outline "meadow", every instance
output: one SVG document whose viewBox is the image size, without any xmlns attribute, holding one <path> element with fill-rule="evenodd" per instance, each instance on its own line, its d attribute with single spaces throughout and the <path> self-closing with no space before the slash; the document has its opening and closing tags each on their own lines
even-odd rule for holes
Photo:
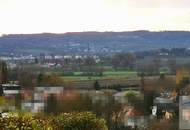
<svg viewBox="0 0 190 130">
<path fill-rule="evenodd" d="M 83 75 L 83 72 L 74 72 L 73 75 L 67 76 L 62 76 L 62 79 L 65 81 L 86 81 L 90 80 L 91 81 L 96 80 L 100 80 L 111 79 L 132 78 L 137 77 L 137 72 L 135 71 L 106 71 L 101 74 L 103 75 L 97 76 L 98 75 L 92 76 Z"/>
</svg>

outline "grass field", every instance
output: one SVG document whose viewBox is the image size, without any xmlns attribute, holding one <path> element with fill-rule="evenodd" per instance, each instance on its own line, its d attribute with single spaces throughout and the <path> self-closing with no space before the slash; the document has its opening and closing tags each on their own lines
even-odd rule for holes
<svg viewBox="0 0 190 130">
<path fill-rule="evenodd" d="M 105 71 L 102 76 L 81 76 L 82 74 L 82 72 L 74 72 L 74 75 L 72 76 L 62 76 L 63 80 L 66 81 L 79 81 L 83 80 L 81 81 L 88 80 L 94 80 L 109 79 L 113 79 L 128 78 L 137 77 L 137 72 L 133 71 Z"/>
</svg>

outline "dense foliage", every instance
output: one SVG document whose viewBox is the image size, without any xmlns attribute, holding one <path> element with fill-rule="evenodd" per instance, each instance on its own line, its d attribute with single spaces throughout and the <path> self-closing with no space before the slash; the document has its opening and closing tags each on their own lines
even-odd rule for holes
<svg viewBox="0 0 190 130">
<path fill-rule="evenodd" d="M 0 118 L 0 129 L 3 130 L 53 130 L 54 126 L 52 125 L 53 120 L 51 120 L 48 118 L 37 117 L 31 114 L 26 113 L 22 114 L 20 113 L 18 114 L 8 114 L 7 116 L 3 117 Z"/>
<path fill-rule="evenodd" d="M 3 130 L 107 130 L 107 128 L 105 124 L 105 121 L 102 119 L 97 118 L 96 115 L 90 112 L 81 112 L 79 113 L 67 113 L 61 114 L 57 116 L 49 116 L 49 117 L 29 114 L 28 113 L 20 114 L 8 114 L 7 116 L 3 117 L 0 118 L 0 129 Z"/>
<path fill-rule="evenodd" d="M 56 121 L 58 124 L 60 128 L 67 130 L 107 130 L 107 128 L 105 124 L 105 121 L 102 119 L 100 119 L 96 118 L 96 115 L 92 113 L 88 112 L 85 112 L 81 113 L 67 113 L 59 115 L 56 119 Z"/>
</svg>

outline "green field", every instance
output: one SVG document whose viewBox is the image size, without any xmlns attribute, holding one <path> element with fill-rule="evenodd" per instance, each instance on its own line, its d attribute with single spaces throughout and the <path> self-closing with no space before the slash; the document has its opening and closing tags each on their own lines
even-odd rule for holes
<svg viewBox="0 0 190 130">
<path fill-rule="evenodd" d="M 79 81 L 83 80 L 81 81 L 88 80 L 94 80 L 109 79 L 113 79 L 128 78 L 137 77 L 137 72 L 135 71 L 105 71 L 102 76 L 81 76 L 82 74 L 82 72 L 74 72 L 74 75 L 72 76 L 62 76 L 63 80 L 66 81 Z"/>
<path fill-rule="evenodd" d="M 135 71 L 105 71 L 107 72 L 103 72 L 103 76 L 125 76 L 130 77 L 137 76 L 137 72 Z"/>
</svg>

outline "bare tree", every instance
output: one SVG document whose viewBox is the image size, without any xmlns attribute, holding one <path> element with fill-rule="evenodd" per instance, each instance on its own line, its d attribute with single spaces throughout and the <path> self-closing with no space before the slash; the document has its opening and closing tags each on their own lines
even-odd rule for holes
<svg viewBox="0 0 190 130">
<path fill-rule="evenodd" d="M 176 59 L 174 58 L 169 58 L 168 61 L 168 65 L 170 69 L 171 73 L 171 74 L 175 74 L 176 72 L 176 66 L 177 68 Z"/>
<path fill-rule="evenodd" d="M 8 70 L 7 65 L 5 61 L 0 61 L 0 80 L 1 84 L 4 84 L 8 82 Z"/>
<path fill-rule="evenodd" d="M 125 69 L 130 68 L 130 69 L 134 67 L 134 62 L 135 64 L 136 59 L 135 55 L 130 53 L 124 54 L 126 53 L 117 53 L 119 54 L 115 54 L 112 59 L 112 65 L 115 70 L 121 69 Z"/>
</svg>

